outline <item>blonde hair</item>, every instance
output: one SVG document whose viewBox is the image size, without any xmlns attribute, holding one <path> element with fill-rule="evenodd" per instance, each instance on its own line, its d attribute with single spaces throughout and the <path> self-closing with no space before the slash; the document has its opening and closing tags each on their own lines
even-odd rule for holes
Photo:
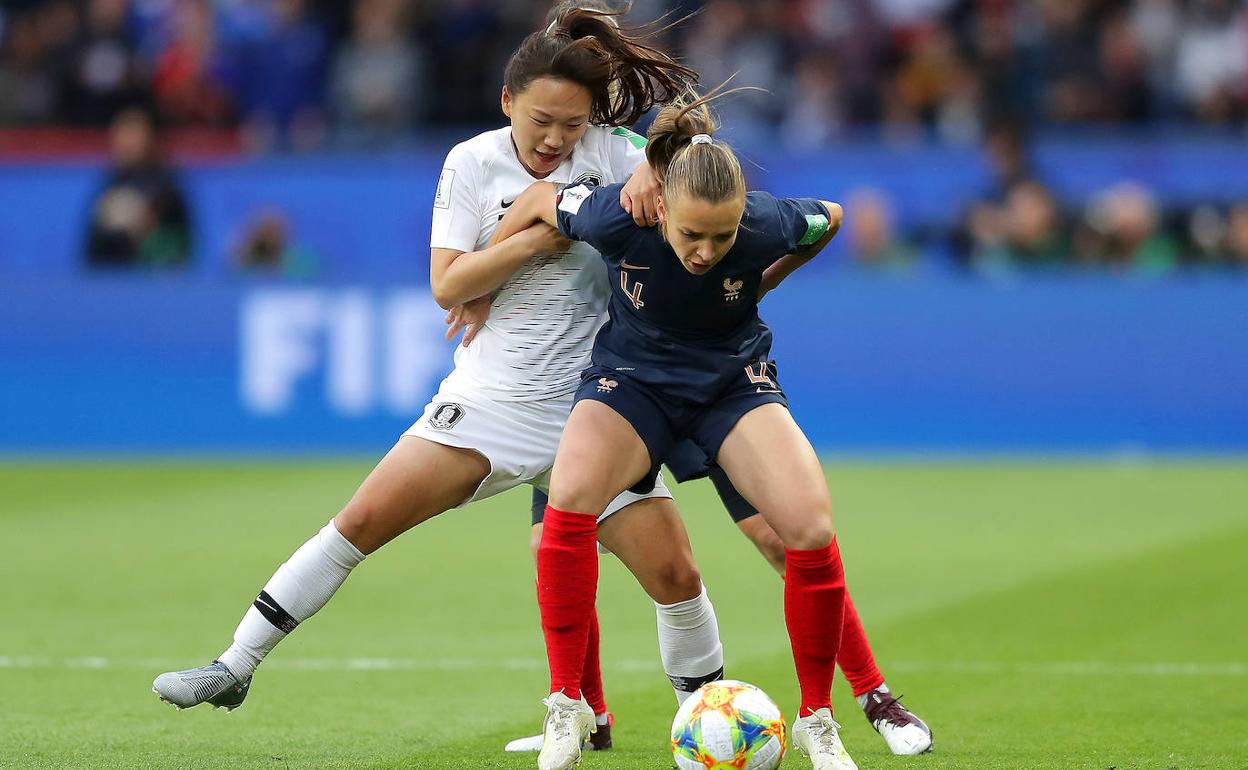
<svg viewBox="0 0 1248 770">
<path fill-rule="evenodd" d="M 743 197 L 747 189 L 739 160 L 730 146 L 713 138 L 718 126 L 709 108 L 711 102 L 727 93 L 712 93 L 702 97 L 690 92 L 664 106 L 654 120 L 648 132 L 647 159 L 668 196 L 678 191 L 712 203 Z"/>
</svg>

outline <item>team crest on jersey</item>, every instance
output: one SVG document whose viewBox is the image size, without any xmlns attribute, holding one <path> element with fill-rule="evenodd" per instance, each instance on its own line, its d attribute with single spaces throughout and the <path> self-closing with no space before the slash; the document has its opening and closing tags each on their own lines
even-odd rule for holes
<svg viewBox="0 0 1248 770">
<path fill-rule="evenodd" d="M 452 403 L 436 404 L 433 413 L 428 420 L 428 425 L 431 429 L 440 430 L 450 430 L 465 416 L 465 410 L 461 405 Z"/>
<path fill-rule="evenodd" d="M 571 186 L 581 185 L 582 184 L 594 187 L 601 186 L 602 182 L 602 177 L 598 174 L 594 172 L 585 172 L 571 182 Z"/>
<path fill-rule="evenodd" d="M 744 284 L 743 280 L 738 280 L 734 281 L 730 278 L 725 278 L 723 282 L 723 286 L 725 293 L 724 298 L 725 302 L 734 302 L 738 300 L 740 296 L 740 292 Z"/>
<path fill-rule="evenodd" d="M 619 385 L 618 381 L 609 379 L 605 377 L 601 377 L 598 381 L 597 391 L 601 393 L 610 393 Z"/>
</svg>

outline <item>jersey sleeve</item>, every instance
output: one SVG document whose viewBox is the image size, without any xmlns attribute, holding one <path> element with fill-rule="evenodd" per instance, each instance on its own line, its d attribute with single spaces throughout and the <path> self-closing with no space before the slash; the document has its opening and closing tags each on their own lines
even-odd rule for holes
<svg viewBox="0 0 1248 770">
<path fill-rule="evenodd" d="M 583 182 L 559 189 L 556 204 L 558 228 L 565 237 L 587 243 L 607 257 L 617 254 L 638 231 L 630 214 L 623 209 L 619 201 L 621 183 L 598 188 Z"/>
<path fill-rule="evenodd" d="M 434 199 L 430 247 L 450 249 L 463 252 L 469 252 L 475 249 L 481 232 L 482 216 L 480 188 L 481 178 L 480 164 L 463 145 L 457 145 L 448 155 L 440 175 Z"/>
<path fill-rule="evenodd" d="M 607 137 L 607 154 L 612 176 L 611 182 L 627 182 L 639 164 L 646 160 L 645 151 L 647 141 L 645 137 L 634 132 L 627 128 L 620 127 L 612 129 Z"/>
<path fill-rule="evenodd" d="M 817 198 L 790 198 L 778 199 L 766 193 L 750 193 L 758 196 L 760 220 L 756 225 L 770 236 L 769 240 L 774 239 L 770 245 L 776 252 L 771 258 L 778 258 L 786 254 L 803 251 L 818 242 L 827 232 L 830 226 L 828 211 Z"/>
</svg>

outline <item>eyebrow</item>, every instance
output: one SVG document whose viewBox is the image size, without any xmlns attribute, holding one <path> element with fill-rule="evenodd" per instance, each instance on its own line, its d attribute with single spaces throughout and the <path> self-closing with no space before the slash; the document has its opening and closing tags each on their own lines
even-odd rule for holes
<svg viewBox="0 0 1248 770">
<path fill-rule="evenodd" d="M 532 113 L 536 116 L 546 119 L 554 120 L 554 116 L 542 110 L 533 107 Z M 577 115 L 567 119 L 567 122 L 577 121 L 578 120 L 587 120 L 589 115 Z"/>
<path fill-rule="evenodd" d="M 693 231 L 686 228 L 681 228 L 682 233 L 687 237 L 694 238 L 701 238 L 705 233 L 698 231 Z M 716 236 L 730 235 L 740 228 L 732 228 L 734 229 L 715 233 L 712 234 L 713 237 Z"/>
</svg>

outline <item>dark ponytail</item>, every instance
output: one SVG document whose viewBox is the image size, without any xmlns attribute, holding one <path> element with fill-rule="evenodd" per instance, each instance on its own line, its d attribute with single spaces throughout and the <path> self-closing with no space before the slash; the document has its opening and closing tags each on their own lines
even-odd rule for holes
<svg viewBox="0 0 1248 770">
<path fill-rule="evenodd" d="M 744 177 L 739 161 L 730 146 L 712 139 L 718 127 L 709 107 L 711 102 L 731 92 L 712 93 L 701 97 L 690 91 L 663 107 L 648 130 L 647 160 L 669 197 L 678 190 L 709 202 L 718 202 L 744 196 L 746 191 Z"/>
<path fill-rule="evenodd" d="M 617 14 L 571 6 L 561 6 L 547 29 L 529 35 L 511 57 L 505 69 L 504 82 L 512 96 L 519 95 L 536 79 L 548 76 L 577 83 L 589 90 L 592 98 L 590 121 L 597 125 L 630 126 L 656 105 L 664 103 L 689 89 L 698 79 L 695 71 L 619 28 L 615 20 Z"/>
</svg>

